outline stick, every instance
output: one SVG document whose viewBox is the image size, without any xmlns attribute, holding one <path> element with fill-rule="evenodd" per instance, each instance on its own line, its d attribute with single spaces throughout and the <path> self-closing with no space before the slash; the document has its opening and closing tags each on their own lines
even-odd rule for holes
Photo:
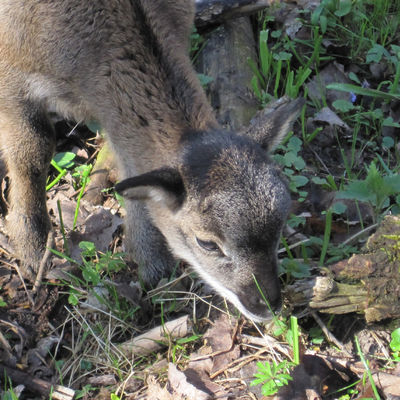
<svg viewBox="0 0 400 400">
<path fill-rule="evenodd" d="M 188 314 L 175 320 L 166 322 L 165 324 L 154 328 L 147 332 L 132 339 L 124 343 L 119 346 L 122 352 L 128 356 L 132 354 L 140 356 L 144 356 L 161 349 L 166 341 L 170 338 L 179 338 L 184 337 L 192 330 L 188 321 Z"/>
<path fill-rule="evenodd" d="M 27 373 L 5 366 L 0 363 L 0 375 L 9 377 L 14 383 L 21 384 L 25 386 L 29 390 L 33 392 L 38 393 L 48 399 L 51 393 L 51 399 L 56 400 L 73 400 L 75 393 L 75 391 L 69 388 L 62 386 L 58 385 L 54 385 L 44 380 L 37 378 L 33 377 Z"/>
</svg>

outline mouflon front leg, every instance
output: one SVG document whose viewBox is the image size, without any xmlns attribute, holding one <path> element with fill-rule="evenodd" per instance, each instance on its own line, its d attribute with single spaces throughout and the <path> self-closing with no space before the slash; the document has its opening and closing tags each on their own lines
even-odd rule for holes
<svg viewBox="0 0 400 400">
<path fill-rule="evenodd" d="M 177 263 L 167 246 L 165 238 L 157 228 L 152 224 L 146 208 L 141 202 L 125 199 L 125 206 L 127 213 L 125 220 L 125 242 L 127 246 L 127 251 L 138 265 L 140 275 L 146 285 L 154 287 L 162 277 L 167 277 L 172 272 Z"/>
<path fill-rule="evenodd" d="M 26 100 L 22 100 L 11 102 L 10 98 L 6 99 L 0 99 L 0 125 L 1 155 L 5 162 L 10 180 L 10 187 L 8 195 L 9 208 L 6 218 L 6 230 L 12 242 L 17 257 L 22 261 L 22 273 L 26 278 L 34 279 L 36 275 L 45 251 L 51 225 L 47 211 L 45 187 L 48 169 L 55 146 L 55 137 L 54 132 L 45 112 L 33 102 Z"/>
</svg>

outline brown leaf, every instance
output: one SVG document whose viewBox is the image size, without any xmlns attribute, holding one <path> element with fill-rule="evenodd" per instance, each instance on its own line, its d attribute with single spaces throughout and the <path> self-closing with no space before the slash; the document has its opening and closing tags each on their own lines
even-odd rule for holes
<svg viewBox="0 0 400 400">
<path fill-rule="evenodd" d="M 210 372 L 211 374 L 220 370 L 234 360 L 240 357 L 240 349 L 238 345 L 233 343 L 234 338 L 232 336 L 234 332 L 234 329 L 229 319 L 225 314 L 221 314 L 221 315 L 211 328 L 206 333 L 204 336 L 208 343 L 211 347 L 212 353 L 219 353 L 212 356 L 213 366 Z"/>
</svg>

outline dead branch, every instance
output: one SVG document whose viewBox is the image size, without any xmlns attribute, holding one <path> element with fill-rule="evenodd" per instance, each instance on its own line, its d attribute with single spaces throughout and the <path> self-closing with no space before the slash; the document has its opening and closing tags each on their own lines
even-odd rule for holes
<svg viewBox="0 0 400 400">
<path fill-rule="evenodd" d="M 166 322 L 165 324 L 154 328 L 147 332 L 132 339 L 120 345 L 120 349 L 129 357 L 131 354 L 139 356 L 144 356 L 159 350 L 163 347 L 163 343 L 167 342 L 171 339 L 181 338 L 186 336 L 191 330 L 188 317 L 187 315 L 174 320 Z"/>
<path fill-rule="evenodd" d="M 357 254 L 346 260 L 341 261 L 325 269 L 325 275 L 299 280 L 292 285 L 288 286 L 286 293 L 290 303 L 298 306 L 305 305 L 314 310 L 331 314 L 343 314 L 353 312 L 363 313 L 368 323 L 379 321 L 388 318 L 400 318 L 400 218 L 395 216 L 387 216 L 376 231 L 368 240 L 362 254 Z"/>
<path fill-rule="evenodd" d="M 73 400 L 75 393 L 75 391 L 69 388 L 62 386 L 58 385 L 54 385 L 42 379 L 37 378 L 33 377 L 27 373 L 0 364 L 0 375 L 9 377 L 14 383 L 24 385 L 28 390 L 32 392 L 37 393 L 46 398 L 50 398 L 49 396 L 51 395 L 51 399 L 56 400 Z"/>
</svg>

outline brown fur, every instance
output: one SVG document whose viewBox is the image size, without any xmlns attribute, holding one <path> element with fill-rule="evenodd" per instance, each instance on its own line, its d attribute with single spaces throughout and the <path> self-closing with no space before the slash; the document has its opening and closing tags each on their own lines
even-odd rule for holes
<svg viewBox="0 0 400 400">
<path fill-rule="evenodd" d="M 0 127 L 1 153 L 7 165 L 11 182 L 7 227 L 17 253 L 25 265 L 25 271 L 34 275 L 42 258 L 50 227 L 45 201 L 45 180 L 55 141 L 52 127 L 47 118 L 48 109 L 78 121 L 97 121 L 106 131 L 118 160 L 122 178 L 135 177 L 122 182 L 117 189 L 127 196 L 126 238 L 128 250 L 141 267 L 145 281 L 153 283 L 174 265 L 176 256 L 188 260 L 205 279 L 249 316 L 264 319 L 269 313 L 260 300 L 254 281 L 255 277 L 272 305 L 278 307 L 280 300 L 275 254 L 280 232 L 288 210 L 289 198 L 285 184 L 261 147 L 268 148 L 256 134 L 258 145 L 248 132 L 242 136 L 220 131 L 186 53 L 193 17 L 193 2 L 185 0 L 0 0 Z M 273 144 L 288 130 L 297 112 L 297 106 L 288 110 L 283 107 L 273 115 L 266 136 Z M 204 242 L 217 244 L 219 249 L 204 249 Z"/>
</svg>

